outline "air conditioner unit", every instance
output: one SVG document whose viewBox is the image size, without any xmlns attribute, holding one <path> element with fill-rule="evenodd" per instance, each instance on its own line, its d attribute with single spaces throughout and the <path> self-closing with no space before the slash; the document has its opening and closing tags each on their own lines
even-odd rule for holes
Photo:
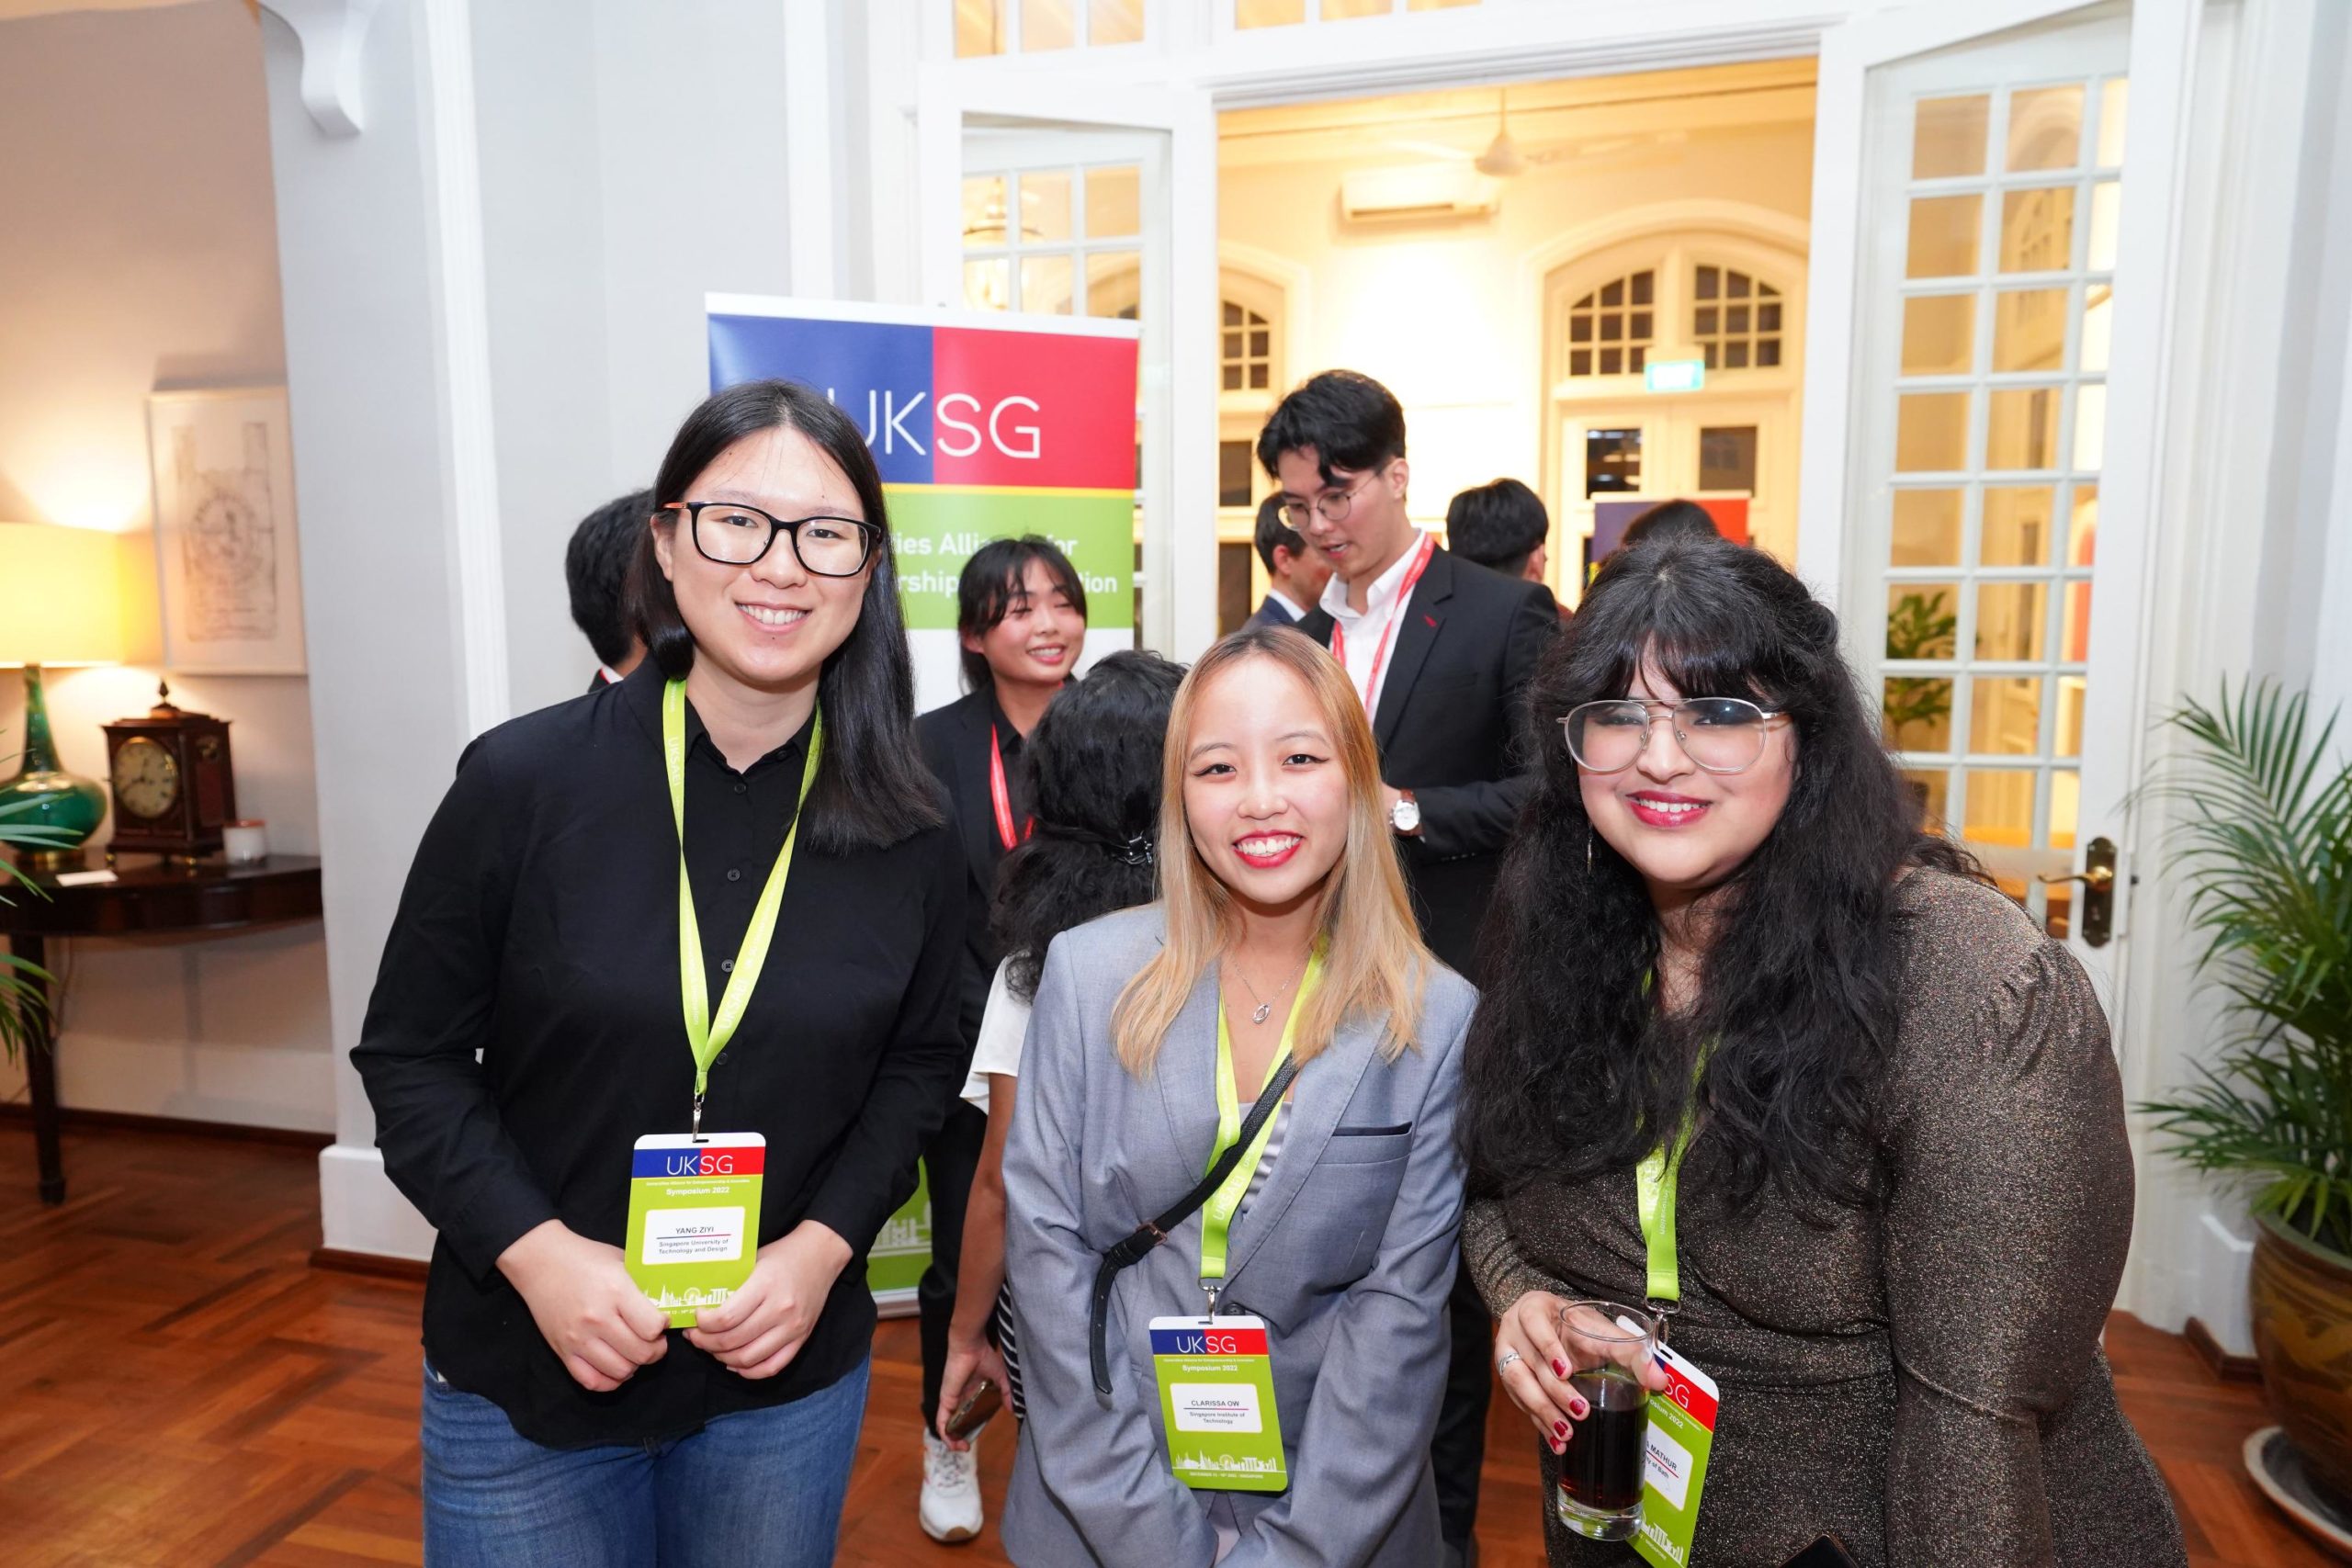
<svg viewBox="0 0 2352 1568">
<path fill-rule="evenodd" d="M 1343 219 L 1353 223 L 1475 217 L 1492 212 L 1499 206 L 1500 182 L 1479 172 L 1468 163 L 1430 163 L 1393 167 L 1356 170 L 1341 175 L 1340 202 Z"/>
</svg>

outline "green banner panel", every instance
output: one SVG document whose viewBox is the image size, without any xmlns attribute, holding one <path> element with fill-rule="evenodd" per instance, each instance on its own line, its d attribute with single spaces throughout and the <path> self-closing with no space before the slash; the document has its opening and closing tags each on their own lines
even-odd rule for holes
<svg viewBox="0 0 2352 1568">
<path fill-rule="evenodd" d="M 972 553 L 992 538 L 1035 533 L 1052 539 L 1070 557 L 1088 590 L 1091 630 L 1133 627 L 1134 502 L 1127 491 L 976 490 L 925 486 L 888 486 L 886 491 L 897 549 L 904 611 L 910 630 L 956 628 L 958 577 Z"/>
</svg>

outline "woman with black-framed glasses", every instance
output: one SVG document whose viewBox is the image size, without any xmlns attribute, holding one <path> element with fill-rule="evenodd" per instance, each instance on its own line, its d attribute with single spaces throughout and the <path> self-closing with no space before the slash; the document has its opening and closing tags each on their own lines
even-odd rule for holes
<svg viewBox="0 0 2352 1568">
<path fill-rule="evenodd" d="M 1770 556 L 1713 538 L 1673 537 L 1613 555 L 1540 668 L 1529 694 L 1545 741 L 1537 795 L 1506 863 L 1488 936 L 1490 977 L 1468 1039 L 1463 1123 L 1469 1184 L 1463 1259 L 1499 1319 L 1494 1352 L 1503 1387 L 1539 1431 L 1549 1561 L 1593 1567 L 1627 1561 L 1625 1501 L 1591 1472 L 1616 1404 L 1592 1341 L 1561 1327 L 1569 1301 L 1643 1303 L 1720 1393 L 1688 1559 L 1723 1568 L 1772 1568 L 1831 1536 L 1861 1565 L 2180 1565 L 2184 1547 L 2161 1479 L 2121 1413 L 2098 1344 L 2131 1235 L 2132 1168 L 2106 1021 L 2081 968 L 1921 815 L 1839 650 L 1836 618 Z"/>
<path fill-rule="evenodd" d="M 809 388 L 772 380 L 726 389 L 690 415 L 662 462 L 630 584 L 648 658 L 622 682 L 497 728 L 472 744 L 416 852 L 354 1058 L 370 1095 L 388 1174 L 438 1231 L 425 1300 L 422 1450 L 426 1562 L 439 1567 L 547 1562 L 579 1567 L 743 1562 L 805 1568 L 831 1562 L 865 1404 L 875 1312 L 863 1259 L 880 1226 L 913 1190 L 916 1157 L 961 1085 L 967 1049 L 957 1024 L 967 873 L 913 731 L 911 675 L 880 479 L 857 426 Z"/>
</svg>

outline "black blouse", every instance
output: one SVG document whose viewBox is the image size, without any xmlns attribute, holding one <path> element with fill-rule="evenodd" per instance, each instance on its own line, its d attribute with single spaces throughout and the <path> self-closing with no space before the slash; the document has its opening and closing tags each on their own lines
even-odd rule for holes
<svg viewBox="0 0 2352 1568">
<path fill-rule="evenodd" d="M 782 1404 L 830 1386 L 866 1355 L 876 1317 L 863 1267 L 873 1236 L 914 1189 L 916 1157 L 963 1083 L 969 1055 L 956 1019 L 968 876 L 951 828 L 928 829 L 889 848 L 828 856 L 798 842 L 770 955 L 739 1030 L 711 1066 L 703 1127 L 767 1137 L 760 1243 L 815 1218 L 854 1249 L 798 1357 L 773 1380 L 746 1381 L 674 1334 L 666 1356 L 610 1393 L 591 1393 L 571 1380 L 494 1261 L 513 1241 L 550 1217 L 591 1239 L 623 1245 L 633 1140 L 687 1129 L 693 1078 L 677 976 L 677 842 L 661 755 L 662 677 L 650 660 L 624 682 L 498 727 L 471 744 L 414 857 L 354 1058 L 374 1107 L 388 1174 L 438 1231 L 424 1306 L 424 1348 L 436 1371 L 502 1406 L 524 1437 L 554 1447 L 647 1441 L 690 1433 L 713 1416 Z M 737 774 L 688 708 L 685 851 L 714 1005 L 797 807 L 808 731 Z"/>
</svg>

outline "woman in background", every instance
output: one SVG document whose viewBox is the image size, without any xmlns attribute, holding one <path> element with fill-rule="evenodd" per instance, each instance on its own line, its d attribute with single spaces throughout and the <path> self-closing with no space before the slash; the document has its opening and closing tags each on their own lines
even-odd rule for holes
<svg viewBox="0 0 2352 1568">
<path fill-rule="evenodd" d="M 1508 861 L 1489 939 L 1502 943 L 1472 1031 L 1463 1116 L 1472 1195 L 1463 1254 L 1495 1313 L 1502 1384 L 1543 1436 L 1549 1557 L 1557 1565 L 1619 1564 L 1627 1549 L 1576 1535 L 1553 1506 L 1559 1455 L 1583 1413 L 1556 1321 L 1564 1298 L 1652 1301 L 1670 1312 L 1672 1345 L 1721 1383 L 1721 1405 L 1690 1557 L 1713 1568 L 1771 1568 L 1830 1534 L 1865 1568 L 2181 1565 L 2183 1545 L 2161 1477 L 2121 1414 L 2099 1342 L 2130 1240 L 2133 1169 L 2106 1021 L 2081 967 L 1920 818 L 1839 649 L 1836 619 L 1769 555 L 1713 538 L 1671 536 L 1614 554 L 1535 677 L 1531 700 L 1549 740 L 1536 795 Z M 1635 1167 L 1647 1161 L 1660 1196 L 1638 1207 Z"/>
<path fill-rule="evenodd" d="M 1362 703 L 1338 663 L 1295 631 L 1251 627 L 1214 646 L 1182 682 L 1170 716 L 1159 840 L 1161 899 L 1069 931 L 1051 942 L 1040 978 L 1004 1168 L 1010 1275 L 1027 1407 L 1002 1526 L 1007 1554 L 1028 1568 L 1305 1562 L 1424 1568 L 1438 1560 L 1441 1535 L 1428 1450 L 1447 1365 L 1446 1301 L 1461 1195 L 1453 1129 L 1456 1058 L 1475 993 L 1420 945 L 1383 813 L 1376 750 Z M 1198 1433 L 1164 1431 L 1149 1324 L 1161 1314 L 1193 1317 L 1204 1310 L 1262 1319 L 1286 1483 L 1281 1492 L 1224 1489 L 1215 1479 L 1265 1455 L 1205 1457 Z M 1228 1147 L 1241 1156 L 1214 1193 L 1094 1296 L 1103 1253 L 1180 1204 Z M 1257 1137 L 1240 1138 L 1253 1100 L 1268 1108 Z"/>
<path fill-rule="evenodd" d="M 1059 933 L 1107 913 L 1148 903 L 1154 892 L 1154 840 L 1160 807 L 1165 736 L 1182 668 L 1148 651 L 1122 650 L 1106 656 L 1049 709 L 1031 736 L 1021 763 L 1036 813 L 1035 832 L 1005 860 L 996 902 L 996 930 L 1007 955 L 994 976 L 965 1100 L 988 1112 L 987 1135 L 966 1213 L 956 1311 L 934 1428 L 951 1449 L 969 1446 L 946 1435 L 946 1423 L 977 1375 L 994 1379 L 1020 1414 L 1017 1343 L 1005 1294 L 1003 1149 L 1012 1118 L 1019 1064 L 1046 948 Z"/>
</svg>

